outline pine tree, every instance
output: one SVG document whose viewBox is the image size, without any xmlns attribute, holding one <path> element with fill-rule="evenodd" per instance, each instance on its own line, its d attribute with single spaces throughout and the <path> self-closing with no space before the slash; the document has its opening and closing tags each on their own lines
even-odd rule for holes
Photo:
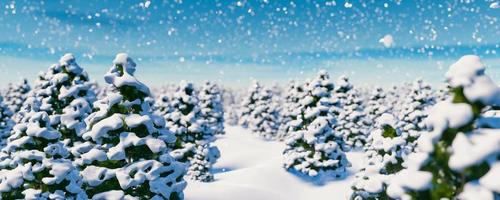
<svg viewBox="0 0 500 200">
<path fill-rule="evenodd" d="M 71 104 L 72 101 L 79 98 L 83 98 L 91 104 L 95 101 L 95 94 L 92 89 L 92 84 L 89 80 L 87 73 L 76 63 L 76 60 L 72 54 L 65 54 L 59 61 L 59 63 L 52 65 L 46 73 L 41 73 L 35 83 L 33 90 L 34 95 L 42 102 L 40 109 L 50 115 L 59 115 L 63 113 L 63 109 Z"/>
<path fill-rule="evenodd" d="M 347 96 L 343 102 L 341 107 L 340 112 L 337 117 L 337 122 L 335 126 L 335 131 L 342 135 L 343 139 L 343 149 L 346 150 L 359 149 L 365 146 L 369 132 L 368 127 L 372 124 L 365 114 L 362 100 L 358 94 L 357 89 L 352 89 L 347 92 Z"/>
<path fill-rule="evenodd" d="M 500 187 L 498 183 L 498 175 L 500 171 L 500 153 L 498 131 L 498 124 L 488 122 L 487 118 L 482 112 L 490 107 L 495 108 L 500 104 L 500 91 L 497 85 L 484 73 L 485 69 L 478 56 L 468 55 L 461 58 L 449 68 L 446 77 L 451 87 L 452 98 L 439 103 L 432 107 L 428 120 L 430 131 L 422 133 L 418 140 L 418 152 L 410 155 L 405 164 L 407 168 L 403 170 L 394 177 L 387 189 L 387 193 L 391 198 L 416 199 L 496 199 L 500 197 Z"/>
<path fill-rule="evenodd" d="M 301 105 L 300 114 L 294 123 L 295 125 L 293 131 L 286 142 L 286 147 L 284 153 L 285 160 L 284 167 L 289 170 L 293 170 L 309 176 L 316 176 L 326 174 L 330 174 L 336 177 L 345 177 L 346 168 L 349 164 L 344 153 L 341 149 L 342 141 L 339 135 L 336 134 L 332 128 L 335 121 L 332 110 L 336 103 L 332 97 L 332 93 L 335 85 L 330 81 L 329 76 L 325 71 L 320 71 L 317 78 L 311 81 L 306 89 L 306 95 L 300 102 Z"/>
<path fill-rule="evenodd" d="M 245 128 L 248 128 L 248 125 L 251 119 L 251 115 L 254 110 L 255 110 L 257 99 L 258 99 L 262 89 L 263 89 L 261 85 L 255 80 L 252 83 L 251 87 L 248 89 L 247 93 L 243 99 L 240 108 L 239 116 L 239 120 L 238 124 Z"/>
<path fill-rule="evenodd" d="M 408 87 L 409 92 L 407 93 L 406 98 L 402 100 L 402 105 L 398 116 L 399 120 L 400 118 L 398 126 L 402 128 L 403 132 L 406 134 L 409 141 L 414 143 L 413 146 L 415 146 L 416 141 L 420 135 L 420 133 L 426 129 L 424 122 L 427 116 L 427 109 L 431 106 L 435 104 L 435 97 L 433 91 L 429 85 L 425 83 L 420 79 L 418 79 Z"/>
<path fill-rule="evenodd" d="M 280 126 L 278 130 L 278 139 L 282 140 L 286 140 L 289 135 L 295 128 L 294 122 L 296 122 L 297 118 L 300 114 L 300 102 L 304 97 L 306 93 L 305 92 L 304 86 L 293 81 L 288 84 L 288 87 L 285 92 L 284 100 L 284 104 L 282 109 L 280 113 L 281 115 L 281 122 Z"/>
<path fill-rule="evenodd" d="M 207 120 L 207 125 L 208 130 L 206 131 L 212 132 L 212 135 L 225 134 L 224 127 L 224 112 L 222 102 L 222 97 L 220 89 L 217 85 L 207 81 L 203 86 L 201 90 L 199 95 L 201 110 L 201 114 L 203 118 Z"/>
<path fill-rule="evenodd" d="M 234 90 L 230 88 L 222 88 L 222 94 L 224 114 L 224 121 L 229 125 L 234 126 L 238 124 L 239 119 L 239 115 L 238 113 L 240 109 L 239 101 L 240 95 Z"/>
<path fill-rule="evenodd" d="M 62 134 L 51 126 L 51 121 L 47 113 L 39 109 L 41 103 L 33 97 L 29 97 L 26 101 L 23 110 L 24 114 L 22 119 L 13 129 L 12 134 L 7 140 L 7 144 L 2 150 L 0 166 L 0 191 L 2 199 L 86 199 L 86 194 L 81 188 L 81 178 L 79 177 L 78 170 L 74 166 L 70 158 L 70 150 L 65 142 L 61 140 Z"/>
<path fill-rule="evenodd" d="M 339 102 L 337 114 L 337 122 L 334 127 L 334 130 L 343 136 L 343 150 L 348 151 L 354 148 L 362 148 L 366 143 L 368 133 L 368 129 L 366 127 L 370 126 L 370 121 L 368 120 L 364 111 L 363 100 L 360 96 L 358 91 L 354 88 L 347 77 L 348 76 L 342 76 L 337 80 L 334 94 Z"/>
<path fill-rule="evenodd" d="M 211 128 L 209 118 L 203 113 L 202 108 L 208 109 L 209 102 L 204 101 L 209 98 L 204 97 L 203 103 L 199 101 L 198 93 L 195 89 L 192 83 L 182 81 L 179 85 L 176 92 L 172 95 L 168 101 L 168 111 L 165 116 L 168 126 L 176 135 L 177 139 L 175 143 L 170 145 L 173 150 L 171 153 L 175 159 L 185 163 L 188 167 L 190 178 L 199 181 L 211 181 L 214 179 L 206 178 L 212 176 L 209 171 L 212 166 L 221 155 L 217 147 L 211 145 L 215 138 L 216 128 Z M 208 104 L 203 105 L 204 102 Z"/>
<path fill-rule="evenodd" d="M 5 92 L 4 93 L 4 102 L 10 110 L 14 113 L 18 112 L 21 108 L 26 99 L 26 96 L 31 89 L 30 85 L 28 83 L 27 79 L 23 78 L 20 82 L 16 83 L 9 83 L 7 88 Z"/>
<path fill-rule="evenodd" d="M 402 134 L 402 130 L 397 127 L 398 121 L 392 114 L 384 113 L 377 120 L 375 127 L 369 137 L 369 145 L 366 150 L 365 155 L 366 157 L 365 166 L 360 172 L 356 174 L 356 179 L 352 185 L 353 193 L 350 199 L 388 199 L 387 195 L 385 192 L 387 185 L 386 180 L 390 179 L 391 175 L 396 173 L 403 169 L 402 164 L 408 153 L 406 146 L 406 139 Z"/>
<path fill-rule="evenodd" d="M 366 104 L 365 111 L 367 114 L 368 118 L 370 121 L 370 123 L 375 123 L 378 117 L 384 113 L 390 113 L 391 109 L 386 101 L 386 96 L 387 96 L 383 89 L 379 87 L 376 87 L 371 93 L 368 101 Z"/>
<path fill-rule="evenodd" d="M 264 88 L 257 94 L 257 98 L 255 104 L 255 108 L 250 114 L 248 126 L 253 133 L 257 134 L 262 137 L 269 140 L 275 138 L 280 124 L 279 113 L 278 109 L 279 105 L 277 105 L 274 99 L 273 93 L 269 88 Z"/>
<path fill-rule="evenodd" d="M 202 182 L 210 182 L 214 180 L 214 176 L 213 175 L 210 171 L 212 167 L 213 164 L 212 157 L 210 156 L 214 155 L 209 145 L 207 144 L 203 144 L 205 145 L 197 145 L 194 155 L 190 163 L 190 165 L 188 169 L 187 175 L 190 179 Z"/>
<path fill-rule="evenodd" d="M 5 145 L 6 141 L 5 141 L 8 136 L 9 138 L 13 125 L 14 127 L 15 123 L 11 118 L 13 114 L 12 112 L 7 105 L 5 105 L 2 97 L 0 97 L 0 147 L 2 147 Z"/>
<path fill-rule="evenodd" d="M 196 147 L 197 144 L 201 144 L 209 142 L 213 140 L 213 134 L 206 131 L 207 121 L 202 116 L 198 95 L 192 83 L 182 81 L 179 85 L 176 91 L 170 100 L 169 105 L 171 109 L 164 117 L 170 130 L 175 133 L 177 140 L 172 148 L 175 149 L 171 154 L 177 159 L 183 162 L 188 162 L 193 158 Z"/>
<path fill-rule="evenodd" d="M 112 88 L 105 98 L 94 103 L 95 110 L 85 121 L 88 126 L 88 131 L 84 133 L 82 138 L 96 145 L 85 145 L 77 146 L 72 150 L 82 154 L 73 162 L 82 168 L 81 174 L 86 192 L 90 198 L 99 199 L 127 199 L 131 198 L 152 199 L 182 199 L 186 183 L 183 179 L 185 171 L 184 165 L 174 160 L 169 154 L 167 144 L 175 142 L 175 136 L 165 128 L 165 121 L 159 116 L 152 114 L 152 102 L 149 88 L 134 77 L 136 65 L 128 55 L 122 53 L 117 55 L 111 68 L 105 76 L 105 80 Z"/>
</svg>

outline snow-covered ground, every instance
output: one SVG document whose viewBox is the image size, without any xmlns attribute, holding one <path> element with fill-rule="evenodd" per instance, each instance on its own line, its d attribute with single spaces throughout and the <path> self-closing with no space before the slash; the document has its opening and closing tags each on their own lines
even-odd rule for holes
<svg viewBox="0 0 500 200">
<path fill-rule="evenodd" d="M 346 199 L 349 197 L 351 184 L 354 178 L 354 173 L 360 168 L 362 161 L 362 153 L 347 153 L 347 156 L 352 165 L 349 169 L 349 175 L 346 179 L 329 181 L 323 184 L 302 178 L 284 170 L 282 166 L 282 152 L 285 147 L 283 143 L 274 141 L 266 141 L 252 135 L 250 131 L 240 127 L 234 126 L 226 126 L 226 135 L 220 136 L 215 143 L 219 148 L 221 152 L 221 157 L 214 167 L 215 181 L 210 183 L 204 183 L 189 181 L 188 185 L 185 191 L 186 200 L 232 200 L 236 199 L 241 200 L 256 200 L 254 199 L 265 200 L 270 199 L 305 200 L 313 198 L 316 200 Z"/>
</svg>

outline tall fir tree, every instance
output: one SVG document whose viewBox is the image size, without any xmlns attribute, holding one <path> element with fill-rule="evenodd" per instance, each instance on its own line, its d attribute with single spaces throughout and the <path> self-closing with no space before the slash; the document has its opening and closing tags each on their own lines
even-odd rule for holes
<svg viewBox="0 0 500 200">
<path fill-rule="evenodd" d="M 3 99 L 0 95 L 0 148 L 4 146 L 6 142 L 6 138 L 9 137 L 12 129 L 15 124 L 14 120 L 11 119 L 13 113 L 10 109 L 6 104 L 5 105 Z"/>
<path fill-rule="evenodd" d="M 447 80 L 451 87 L 452 97 L 446 101 L 441 102 L 432 107 L 427 121 L 430 130 L 421 134 L 418 140 L 418 152 L 410 155 L 405 164 L 408 168 L 403 170 L 394 177 L 387 188 L 387 193 L 390 198 L 418 199 L 500 199 L 500 186 L 498 182 L 498 175 L 500 171 L 500 138 L 498 133 L 499 123 L 490 123 L 492 119 L 487 116 L 482 112 L 488 109 L 495 108 L 500 104 L 500 89 L 485 73 L 485 68 L 478 56 L 468 55 L 462 57 L 455 63 L 451 65 L 446 75 Z"/>
<path fill-rule="evenodd" d="M 245 128 L 247 128 L 250 120 L 251 120 L 251 114 L 255 109 L 257 100 L 261 91 L 263 88 L 259 83 L 258 81 L 254 80 L 252 84 L 245 95 L 245 96 L 242 100 L 239 113 L 239 120 L 238 124 Z"/>
<path fill-rule="evenodd" d="M 72 54 L 65 54 L 59 61 L 59 63 L 53 65 L 44 73 L 40 73 L 36 81 L 33 89 L 33 93 L 41 102 L 40 110 L 47 112 L 47 114 L 56 116 L 62 114 L 64 108 L 70 105 L 73 100 L 80 98 L 84 98 L 90 104 L 95 101 L 95 94 L 92 88 L 92 84 L 89 80 L 88 74 L 76 63 L 76 60 Z"/>
<path fill-rule="evenodd" d="M 431 106 L 435 104 L 435 96 L 434 92 L 431 87 L 420 79 L 418 79 L 412 83 L 408 90 L 407 94 L 405 98 L 399 101 L 403 102 L 399 112 L 398 118 L 400 119 L 398 126 L 401 127 L 408 140 L 413 143 L 413 149 L 416 145 L 416 141 L 420 135 L 421 132 L 425 131 L 426 127 L 424 122 L 427 117 L 428 111 L 427 109 Z"/>
<path fill-rule="evenodd" d="M 248 119 L 248 128 L 254 133 L 265 139 L 270 140 L 275 139 L 277 135 L 278 129 L 280 125 L 279 112 L 279 107 L 271 89 L 267 88 L 263 88 L 255 95 L 255 99 L 254 108 L 250 113 Z"/>
<path fill-rule="evenodd" d="M 225 133 L 224 128 L 224 113 L 222 101 L 222 95 L 218 85 L 207 81 L 203 86 L 200 91 L 199 97 L 201 106 L 201 116 L 207 120 L 207 125 L 208 131 L 212 132 L 213 135 L 219 135 Z"/>
<path fill-rule="evenodd" d="M 34 174 L 24 177 L 23 188 L 17 188 L 5 194 L 10 198 L 18 198 L 24 194 L 24 198 L 48 198 L 52 199 L 67 198 L 86 198 L 86 194 L 81 191 L 81 180 L 77 169 L 72 165 L 73 155 L 71 149 L 75 143 L 83 141 L 81 137 L 86 128 L 84 118 L 91 112 L 90 103 L 96 98 L 90 87 L 87 74 L 76 62 L 74 57 L 69 53 L 60 58 L 58 63 L 51 66 L 46 73 L 41 73 L 33 89 L 27 94 L 29 101 L 15 116 L 17 124 L 7 142 L 2 160 L 5 161 L 6 170 L 10 170 L 15 174 L 22 170 L 27 170 Z M 29 158 L 29 154 L 37 155 Z M 35 176 L 34 180 L 31 176 Z"/>
<path fill-rule="evenodd" d="M 94 145 L 82 145 L 74 147 L 72 151 L 79 152 L 80 156 L 73 162 L 83 169 L 81 173 L 85 190 L 89 197 L 95 199 L 131 199 L 135 198 L 148 199 L 182 199 L 186 183 L 183 179 L 185 172 L 185 166 L 172 158 L 166 144 L 175 143 L 176 136 L 165 128 L 165 121 L 159 116 L 152 113 L 151 107 L 153 102 L 150 93 L 149 88 L 134 77 L 136 66 L 134 62 L 127 54 L 121 53 L 116 56 L 110 69 L 103 79 L 113 88 L 105 98 L 94 103 L 96 109 L 85 121 L 89 127 L 82 137 Z"/>
<path fill-rule="evenodd" d="M 305 97 L 300 102 L 301 106 L 300 110 L 300 114 L 294 122 L 295 125 L 293 131 L 286 141 L 286 147 L 284 151 L 285 162 L 284 167 L 289 170 L 293 170 L 306 175 L 315 177 L 315 176 L 328 174 L 338 178 L 346 176 L 346 167 L 350 164 L 341 148 L 342 142 L 341 136 L 336 134 L 332 128 L 335 122 L 335 118 L 333 112 L 336 102 L 332 97 L 334 85 L 330 80 L 329 76 L 326 71 L 320 71 L 317 77 L 308 84 Z"/>
<path fill-rule="evenodd" d="M 365 146 L 368 135 L 368 128 L 371 124 L 366 115 L 364 109 L 363 101 L 357 89 L 353 87 L 346 75 L 341 77 L 337 80 L 334 94 L 339 101 L 337 120 L 337 122 L 334 127 L 335 131 L 342 135 L 343 139 L 343 145 L 342 147 L 344 151 L 349 151 L 353 149 L 359 149 Z"/>
<path fill-rule="evenodd" d="M 170 129 L 174 132 L 177 137 L 176 143 L 170 145 L 173 150 L 170 154 L 176 159 L 187 164 L 188 167 L 200 161 L 201 158 L 206 159 L 202 162 L 207 162 L 211 164 L 215 163 L 218 157 L 220 157 L 220 153 L 217 147 L 212 145 L 215 138 L 215 132 L 210 128 L 209 120 L 204 117 L 202 112 L 198 94 L 193 84 L 188 82 L 182 81 L 173 95 L 169 102 L 170 111 L 164 116 Z M 189 167 L 190 174 L 199 173 L 210 176 L 210 171 L 203 168 Z M 209 154 L 199 157 L 199 148 L 205 148 Z M 200 176 L 189 176 L 193 179 L 203 181 L 209 181 Z M 198 172 L 193 172 L 193 170 L 202 170 Z"/>
<path fill-rule="evenodd" d="M 295 128 L 296 124 L 294 124 L 300 114 L 300 110 L 301 106 L 300 101 L 304 98 L 306 94 L 304 86 L 294 81 L 291 81 L 286 89 L 284 97 L 284 104 L 282 109 L 280 113 L 281 117 L 281 121 L 280 126 L 278 130 L 278 136 L 277 136 L 279 140 L 285 140 Z"/>
<path fill-rule="evenodd" d="M 21 108 L 27 97 L 27 95 L 31 89 L 27 79 L 23 78 L 20 82 L 14 83 L 9 83 L 5 92 L 4 93 L 4 102 L 10 110 L 14 113 L 18 112 Z"/>
<path fill-rule="evenodd" d="M 374 124 L 379 116 L 380 116 L 384 113 L 389 113 L 391 112 L 391 108 L 386 101 L 386 97 L 387 97 L 386 93 L 381 87 L 377 87 L 371 91 L 368 101 L 366 103 L 365 111 L 370 121 L 370 123 Z"/>
<path fill-rule="evenodd" d="M 233 126 L 238 125 L 239 117 L 240 105 L 240 101 L 241 95 L 236 91 L 230 88 L 226 87 L 222 88 L 222 94 L 224 113 L 224 121 L 229 125 Z"/>
</svg>

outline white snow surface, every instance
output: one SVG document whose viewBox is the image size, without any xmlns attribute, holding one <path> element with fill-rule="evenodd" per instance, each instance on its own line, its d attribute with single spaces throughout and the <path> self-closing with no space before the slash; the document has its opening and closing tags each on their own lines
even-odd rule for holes
<svg viewBox="0 0 500 200">
<path fill-rule="evenodd" d="M 352 163 L 352 167 L 348 168 L 348 177 L 344 179 L 323 181 L 303 178 L 299 176 L 287 171 L 283 168 L 282 153 L 285 147 L 283 143 L 272 141 L 265 141 L 255 135 L 252 135 L 249 130 L 236 126 L 232 126 L 226 125 L 226 135 L 222 135 L 216 140 L 215 144 L 221 152 L 221 157 L 213 167 L 215 179 L 215 182 L 205 183 L 192 181 L 188 181 L 188 185 L 184 192 L 186 200 L 253 200 L 257 199 L 262 200 L 273 200 L 277 199 L 298 200 L 306 200 L 313 199 L 317 200 L 348 199 L 351 194 L 351 186 L 354 179 L 354 175 L 361 167 L 363 158 L 363 154 L 358 152 L 350 153 L 346 153 L 348 160 Z"/>
</svg>

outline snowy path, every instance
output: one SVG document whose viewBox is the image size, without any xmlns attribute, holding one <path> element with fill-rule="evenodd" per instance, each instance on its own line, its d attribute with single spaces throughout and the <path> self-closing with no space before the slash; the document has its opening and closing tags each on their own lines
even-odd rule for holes
<svg viewBox="0 0 500 200">
<path fill-rule="evenodd" d="M 201 183 L 190 181 L 185 191 L 185 196 L 187 200 L 243 200 L 247 199 L 272 200 L 280 199 L 293 200 L 305 200 L 314 198 L 316 200 L 347 199 L 350 193 L 350 186 L 353 179 L 352 172 L 360 167 L 361 153 L 348 153 L 347 156 L 353 167 L 349 168 L 351 175 L 343 180 L 332 181 L 320 186 L 304 180 L 282 169 L 281 154 L 285 144 L 278 142 L 274 142 L 264 141 L 251 134 L 248 130 L 238 127 L 227 126 L 226 129 L 227 134 L 219 138 L 216 143 L 221 152 L 221 157 L 214 167 L 216 172 L 215 177 L 215 182 L 209 183 Z"/>
</svg>

